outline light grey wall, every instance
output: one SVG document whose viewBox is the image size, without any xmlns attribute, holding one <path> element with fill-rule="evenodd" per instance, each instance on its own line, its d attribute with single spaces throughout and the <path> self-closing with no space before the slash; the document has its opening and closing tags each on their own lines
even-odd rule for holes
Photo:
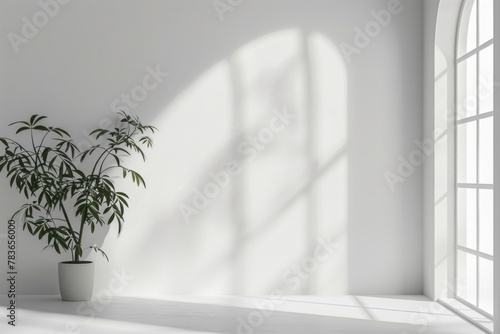
<svg viewBox="0 0 500 334">
<path fill-rule="evenodd" d="M 96 292 L 108 285 L 119 270 L 132 276 L 117 293 L 143 295 L 168 294 L 270 294 L 276 287 L 293 294 L 417 294 L 423 292 L 422 270 L 422 177 L 417 140 L 422 140 L 423 2 L 404 0 L 384 17 L 396 2 L 383 0 L 244 1 L 218 16 L 212 1 L 190 1 L 73 0 L 52 10 L 54 15 L 32 38 L 25 39 L 16 54 L 7 36 L 11 32 L 22 34 L 24 16 L 30 21 L 42 10 L 38 2 L 6 0 L 0 3 L 1 40 L 0 57 L 0 133 L 11 135 L 6 124 L 35 113 L 47 114 L 55 124 L 70 129 L 80 144 L 89 139 L 84 134 L 113 118 L 112 106 L 123 106 L 121 94 L 139 93 L 147 72 L 154 68 L 171 73 L 131 111 L 160 128 L 155 149 L 149 152 L 147 165 L 131 158 L 128 163 L 142 172 L 148 183 L 147 192 L 121 183 L 132 199 L 123 233 L 117 240 L 115 227 L 97 234 L 93 241 L 107 250 L 111 263 L 92 255 L 88 256 L 97 262 Z M 44 244 L 24 233 L 19 233 L 19 288 L 22 293 L 57 293 L 56 262 L 66 258 L 40 251 Z M 196 190 L 204 189 L 231 159 L 241 163 L 241 173 L 230 177 L 222 190 L 186 224 L 178 208 L 192 206 Z M 22 200 L 1 178 L 0 220 L 5 222 Z M 269 134 L 270 122 L 275 122 L 276 110 L 295 115 L 280 131 Z M 273 136 L 269 142 L 249 151 L 248 135 Z M 333 245 L 332 255 L 318 247 L 329 242 Z M 361 36 L 356 28 L 371 30 L 372 37 Z M 5 243 L 0 244 L 0 258 L 5 258 Z M 0 291 L 5 291 L 5 281 L 0 281 Z M 392 189 L 385 178 L 393 180 Z"/>
</svg>

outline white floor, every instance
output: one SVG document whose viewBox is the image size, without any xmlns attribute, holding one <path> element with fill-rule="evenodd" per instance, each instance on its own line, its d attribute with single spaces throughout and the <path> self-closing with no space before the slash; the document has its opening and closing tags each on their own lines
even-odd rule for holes
<svg viewBox="0 0 500 334">
<path fill-rule="evenodd" d="M 250 334 L 257 333 L 310 334 L 314 333 L 399 334 L 421 333 L 430 334 L 482 334 L 484 333 L 455 315 L 440 305 L 421 296 L 374 297 L 358 296 L 324 297 L 302 296 L 277 299 L 244 297 L 166 297 L 160 298 L 104 297 L 88 302 L 62 302 L 58 296 L 22 296 L 17 299 L 18 306 L 16 310 L 16 328 L 7 325 L 7 299 L 4 295 L 0 300 L 2 307 L 0 329 L 0 333 L 72 334 L 129 333 L 225 333 Z"/>
</svg>

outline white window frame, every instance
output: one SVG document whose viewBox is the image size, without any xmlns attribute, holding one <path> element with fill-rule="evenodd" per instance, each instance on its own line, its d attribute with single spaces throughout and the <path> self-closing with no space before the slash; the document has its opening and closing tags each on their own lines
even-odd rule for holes
<svg viewBox="0 0 500 334">
<path fill-rule="evenodd" d="M 479 114 L 480 103 L 479 98 L 479 75 L 480 63 L 479 52 L 494 44 L 493 38 L 479 46 L 480 23 L 479 16 L 480 13 L 478 0 L 463 0 L 457 27 L 457 37 L 455 51 L 455 106 L 457 106 L 455 112 L 455 155 L 454 172 L 455 176 L 454 189 L 455 198 L 454 241 L 454 283 L 453 290 L 454 298 L 492 321 L 494 316 L 479 307 L 480 289 L 480 272 L 479 268 L 480 258 L 486 259 L 494 262 L 494 256 L 479 251 L 480 237 L 479 203 L 480 197 L 478 194 L 480 189 L 493 189 L 494 184 L 483 184 L 479 183 L 479 165 L 480 161 L 479 156 L 479 147 L 480 143 L 479 138 L 479 120 L 491 117 L 493 119 L 493 110 Z M 458 159 L 458 125 L 476 122 L 476 183 L 457 183 Z M 458 244 L 458 189 L 476 189 L 476 245 L 477 251 Z M 458 71 L 459 64 L 476 55 L 476 98 L 477 114 L 473 116 L 457 119 L 458 107 L 459 106 L 458 95 L 459 84 Z M 476 298 L 475 305 L 460 297 L 458 293 L 458 252 L 461 251 L 476 256 Z M 465 14 L 469 15 L 467 6 L 472 7 L 473 2 L 477 2 L 476 7 L 476 47 L 468 52 L 459 57 L 460 39 L 460 34 L 467 33 L 460 29 L 463 24 L 463 19 Z"/>
</svg>

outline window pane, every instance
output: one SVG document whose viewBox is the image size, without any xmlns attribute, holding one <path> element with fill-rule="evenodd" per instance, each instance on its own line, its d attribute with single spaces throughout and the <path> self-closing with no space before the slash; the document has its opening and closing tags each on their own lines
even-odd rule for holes
<svg viewBox="0 0 500 334">
<path fill-rule="evenodd" d="M 487 48 L 479 52 L 479 67 L 480 71 L 478 81 L 479 79 L 479 90 L 478 94 L 479 100 L 479 113 L 489 112 L 493 111 L 494 89 L 493 73 L 494 69 L 493 44 Z"/>
<path fill-rule="evenodd" d="M 493 269 L 493 261 L 488 260 L 483 258 L 479 258 L 479 307 L 493 316 L 493 276 L 494 278 Z"/>
<path fill-rule="evenodd" d="M 477 249 L 477 209 L 476 211 L 477 203 L 477 189 L 471 189 L 457 188 L 457 244 L 475 250 Z"/>
<path fill-rule="evenodd" d="M 493 135 L 493 117 L 488 117 L 479 121 L 479 150 L 478 154 L 479 164 L 479 183 L 484 183 L 493 184 L 493 153 L 493 142 L 494 144 Z"/>
<path fill-rule="evenodd" d="M 457 256 L 457 295 L 462 298 L 474 305 L 477 306 L 477 262 L 476 256 L 460 251 L 458 251 Z"/>
<path fill-rule="evenodd" d="M 459 29 L 458 50 L 458 58 L 477 47 L 477 14 L 476 1 L 465 1 L 465 5 L 461 16 Z"/>
<path fill-rule="evenodd" d="M 477 180 L 476 175 L 477 170 L 476 166 L 477 159 L 476 144 L 477 140 L 476 135 L 476 121 L 472 121 L 463 124 L 459 124 L 457 128 L 457 183 L 476 183 Z"/>
<path fill-rule="evenodd" d="M 477 69 L 476 54 L 462 61 L 458 65 L 457 81 L 458 97 L 458 102 L 457 119 L 460 119 L 476 115 L 477 113 Z"/>
<path fill-rule="evenodd" d="M 493 189 L 480 189 L 479 192 L 479 251 L 492 255 L 493 255 L 493 239 L 494 241 L 493 232 L 494 232 L 493 225 Z"/>
<path fill-rule="evenodd" d="M 479 44 L 482 44 L 493 38 L 493 29 L 494 31 L 493 22 L 493 15 L 494 11 L 493 4 L 493 0 L 479 0 Z"/>
</svg>

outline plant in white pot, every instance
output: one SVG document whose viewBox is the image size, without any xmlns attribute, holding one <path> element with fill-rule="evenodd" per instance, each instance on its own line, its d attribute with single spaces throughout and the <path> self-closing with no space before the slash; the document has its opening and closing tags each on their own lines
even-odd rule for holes
<svg viewBox="0 0 500 334">
<path fill-rule="evenodd" d="M 28 121 L 19 121 L 9 125 L 18 127 L 15 135 L 27 135 L 24 142 L 8 138 L 0 138 L 0 142 L 5 146 L 5 153 L 0 156 L 0 172 L 5 171 L 11 187 L 16 188 L 28 201 L 12 215 L 12 219 L 18 218 L 30 234 L 46 241 L 48 248 L 53 248 L 57 253 L 66 252 L 71 253 L 71 261 L 58 263 L 60 292 L 63 300 L 72 301 L 89 300 L 92 295 L 94 279 L 94 267 L 91 261 L 81 261 L 86 248 L 99 252 L 108 260 L 106 253 L 95 245 L 85 246 L 83 241 L 86 234 L 93 233 L 97 227 L 108 225 L 114 222 L 118 223 L 118 234 L 121 230 L 128 195 L 117 190 L 112 175 L 117 169 L 124 178 L 128 176 L 139 186 L 146 186 L 143 178 L 139 173 L 124 166 L 122 157 L 139 153 L 145 161 L 143 146 L 152 147 L 152 139 L 148 136 L 149 132 L 154 133 L 156 127 L 142 124 L 139 118 L 121 112 L 119 125 L 113 129 L 96 129 L 90 133 L 99 143 L 83 151 L 79 150 L 69 133 L 61 128 L 47 126 L 42 123 L 46 116 L 32 115 Z"/>
</svg>

